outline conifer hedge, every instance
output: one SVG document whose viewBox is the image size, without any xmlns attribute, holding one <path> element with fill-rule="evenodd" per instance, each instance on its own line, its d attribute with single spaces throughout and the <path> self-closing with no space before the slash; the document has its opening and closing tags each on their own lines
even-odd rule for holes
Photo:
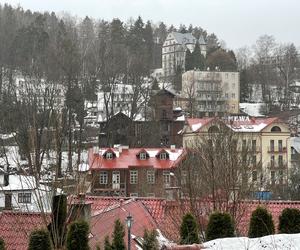
<svg viewBox="0 0 300 250">
<path fill-rule="evenodd" d="M 275 233 L 275 230 L 273 221 L 272 216 L 267 210 L 267 209 L 261 207 L 257 207 L 253 212 L 251 216 L 249 228 L 248 235 L 251 238 L 260 237 L 273 234 Z"/>
<path fill-rule="evenodd" d="M 207 241 L 212 240 L 219 238 L 232 237 L 234 236 L 234 226 L 233 221 L 231 217 L 228 213 L 215 212 L 210 215 L 208 224 L 206 232 L 206 239 Z"/>
<path fill-rule="evenodd" d="M 279 218 L 279 225 L 278 229 L 280 233 L 288 233 L 286 234 L 300 233 L 300 211 L 299 209 L 289 208 L 285 208 L 282 212 Z"/>
</svg>

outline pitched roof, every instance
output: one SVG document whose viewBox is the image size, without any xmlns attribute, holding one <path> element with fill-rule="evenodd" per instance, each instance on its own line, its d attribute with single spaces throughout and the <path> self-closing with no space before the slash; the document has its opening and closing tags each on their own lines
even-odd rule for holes
<svg viewBox="0 0 300 250">
<path fill-rule="evenodd" d="M 196 42 L 196 38 L 190 33 L 186 33 L 172 32 L 172 34 L 179 45 L 180 44 L 185 44 L 190 43 L 195 44 Z"/>
<path fill-rule="evenodd" d="M 187 125 L 191 127 L 192 132 L 197 132 L 204 126 L 216 119 L 217 118 L 207 117 L 205 118 L 190 118 L 186 119 L 187 121 Z"/>
<path fill-rule="evenodd" d="M 132 215 L 133 223 L 131 229 L 131 243 L 132 249 L 140 249 L 136 247 L 136 243 L 133 238 L 139 237 L 143 237 L 144 231 L 146 229 L 150 230 L 158 228 L 155 222 L 141 201 L 137 200 L 129 200 L 120 202 L 120 201 L 111 208 L 107 208 L 100 213 L 92 216 L 90 224 L 91 230 L 90 246 L 94 249 L 97 244 L 102 248 L 106 235 L 111 236 L 113 232 L 114 228 L 114 224 L 115 220 L 119 219 L 125 225 L 126 218 L 129 214 Z M 124 241 L 127 242 L 127 231 L 125 234 Z M 127 229 L 125 226 L 125 232 Z M 94 200 L 96 202 L 98 201 Z"/>
<path fill-rule="evenodd" d="M 0 237 L 4 240 L 7 250 L 27 250 L 28 248 L 29 237 L 31 232 L 32 231 L 39 228 L 45 227 L 50 217 L 46 215 L 44 218 L 42 213 L 15 212 L 9 211 L 5 211 L 0 214 Z"/>
<path fill-rule="evenodd" d="M 199 39 L 198 40 L 199 44 L 202 45 L 206 45 L 207 44 L 203 36 L 204 35 L 200 35 Z"/>
<path fill-rule="evenodd" d="M 219 122 L 225 124 L 234 131 L 237 132 L 260 132 L 265 128 L 271 124 L 275 122 L 281 122 L 279 118 L 278 117 L 262 118 L 257 118 L 245 116 L 233 116 L 231 117 L 227 117 L 227 120 L 218 118 L 193 118 L 187 119 L 187 125 L 191 128 L 192 132 L 199 132 L 201 128 L 202 128 L 209 123 L 213 121 Z"/>
<path fill-rule="evenodd" d="M 179 241 L 179 229 L 181 224 L 182 218 L 185 213 L 190 212 L 190 203 L 188 200 L 174 201 L 170 201 L 160 198 L 140 198 L 132 199 L 128 198 L 112 197 L 87 196 L 86 200 L 92 203 L 92 217 L 91 226 L 93 235 L 98 235 L 92 240 L 96 242 L 103 239 L 106 235 L 111 233 L 113 221 L 117 218 L 124 222 L 129 210 L 134 219 L 135 231 L 134 235 L 142 236 L 144 228 L 152 229 L 155 228 L 159 229 L 166 238 L 175 242 Z M 279 216 L 284 208 L 295 208 L 300 209 L 300 201 L 262 201 L 255 200 L 251 201 L 241 201 L 237 206 L 236 218 L 238 235 L 247 236 L 251 213 L 259 206 L 265 206 L 273 216 L 276 229 L 278 225 Z M 210 198 L 196 201 L 195 206 L 201 224 L 205 226 L 208 221 L 208 217 L 213 211 L 213 204 Z M 218 210 L 229 212 L 232 208 L 231 203 L 217 204 Z M 105 231 L 106 225 L 108 231 Z"/>
<path fill-rule="evenodd" d="M 184 149 L 178 149 L 172 150 L 166 147 L 165 150 L 169 155 L 169 159 L 160 159 L 156 157 L 157 153 L 163 149 L 161 148 L 147 148 L 141 149 L 148 153 L 149 157 L 144 160 L 138 159 L 137 154 L 141 152 L 140 148 L 123 149 L 121 153 L 116 149 L 112 149 L 115 153 L 116 157 L 112 159 L 107 159 L 103 156 L 103 152 L 107 150 L 107 148 L 103 148 L 99 150 L 99 153 L 94 153 L 92 149 L 89 152 L 89 164 L 91 170 L 110 169 L 127 169 L 131 167 L 152 167 L 156 169 L 171 169 L 177 166 L 180 161 L 182 160 L 186 153 Z"/>
</svg>

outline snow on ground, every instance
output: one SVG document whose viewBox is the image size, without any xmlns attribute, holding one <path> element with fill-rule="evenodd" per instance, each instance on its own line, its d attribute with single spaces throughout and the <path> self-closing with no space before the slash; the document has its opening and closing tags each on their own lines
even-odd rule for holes
<svg viewBox="0 0 300 250">
<path fill-rule="evenodd" d="M 265 115 L 262 114 L 262 110 L 264 110 L 265 106 L 264 108 L 265 104 L 263 103 L 240 103 L 240 110 L 251 116 L 257 117 L 261 117 Z"/>
<path fill-rule="evenodd" d="M 250 239 L 246 237 L 242 237 L 228 238 L 218 239 L 206 242 L 203 245 L 206 250 L 300 250 L 300 234 L 278 234 L 276 235 L 272 235 L 259 238 L 252 238 Z"/>
</svg>

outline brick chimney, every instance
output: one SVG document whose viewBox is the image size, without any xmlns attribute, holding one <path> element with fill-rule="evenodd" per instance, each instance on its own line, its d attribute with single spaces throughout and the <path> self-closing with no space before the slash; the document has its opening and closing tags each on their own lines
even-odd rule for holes
<svg viewBox="0 0 300 250">
<path fill-rule="evenodd" d="M 70 207 L 70 221 L 80 220 L 84 220 L 88 222 L 90 222 L 91 214 L 91 206 L 92 202 L 89 202 L 85 200 L 85 195 L 84 193 L 80 193 L 77 197 L 72 203 Z"/>
</svg>

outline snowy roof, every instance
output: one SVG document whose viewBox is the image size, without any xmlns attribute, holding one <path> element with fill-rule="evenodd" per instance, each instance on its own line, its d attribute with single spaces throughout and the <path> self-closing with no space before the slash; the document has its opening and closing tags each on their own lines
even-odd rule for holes
<svg viewBox="0 0 300 250">
<path fill-rule="evenodd" d="M 264 116 L 261 112 L 265 105 L 264 103 L 240 103 L 240 106 L 239 104 L 241 111 L 242 111 L 251 116 L 258 117 L 262 117 Z"/>
<path fill-rule="evenodd" d="M 10 185 L 1 187 L 1 190 L 6 191 L 28 190 L 32 190 L 37 188 L 36 182 L 34 177 L 33 176 L 17 175 L 9 175 L 9 184 Z M 47 190 L 49 189 L 48 187 L 43 185 L 39 185 L 39 189 Z"/>
<path fill-rule="evenodd" d="M 300 137 L 291 137 L 290 139 L 291 147 L 293 147 L 299 154 L 300 152 Z"/>
<path fill-rule="evenodd" d="M 151 166 L 156 169 L 170 169 L 177 166 L 178 163 L 182 160 L 186 153 L 183 149 L 179 148 L 172 150 L 168 148 L 134 148 L 124 149 L 119 153 L 119 149 L 113 148 L 101 148 L 98 153 L 95 154 L 92 149 L 90 152 L 89 162 L 91 170 L 100 169 L 126 169 L 132 166 L 140 167 L 142 168 Z M 156 157 L 163 151 L 169 155 L 168 159 L 160 159 L 160 157 Z M 104 156 L 107 152 L 111 152 L 115 155 L 114 159 L 108 159 Z M 149 156 L 145 159 L 141 159 L 137 156 L 142 152 L 144 152 Z"/>
<path fill-rule="evenodd" d="M 174 120 L 177 121 L 185 121 L 185 117 L 186 116 L 182 115 L 178 117 Z"/>
<path fill-rule="evenodd" d="M 223 120 L 215 118 L 193 118 L 187 119 L 187 123 L 190 128 L 191 128 L 192 132 L 197 132 L 204 126 L 208 124 L 213 121 L 226 124 L 226 126 L 236 132 L 259 132 L 261 131 L 272 123 L 279 120 L 278 119 L 277 117 L 269 118 L 251 118 L 247 116 L 233 116 L 231 117 L 227 117 L 227 120 L 223 119 Z"/>
<path fill-rule="evenodd" d="M 192 43 L 195 44 L 196 42 L 196 38 L 190 33 L 186 33 L 172 32 L 172 34 L 177 42 L 177 43 L 182 44 Z"/>
</svg>

